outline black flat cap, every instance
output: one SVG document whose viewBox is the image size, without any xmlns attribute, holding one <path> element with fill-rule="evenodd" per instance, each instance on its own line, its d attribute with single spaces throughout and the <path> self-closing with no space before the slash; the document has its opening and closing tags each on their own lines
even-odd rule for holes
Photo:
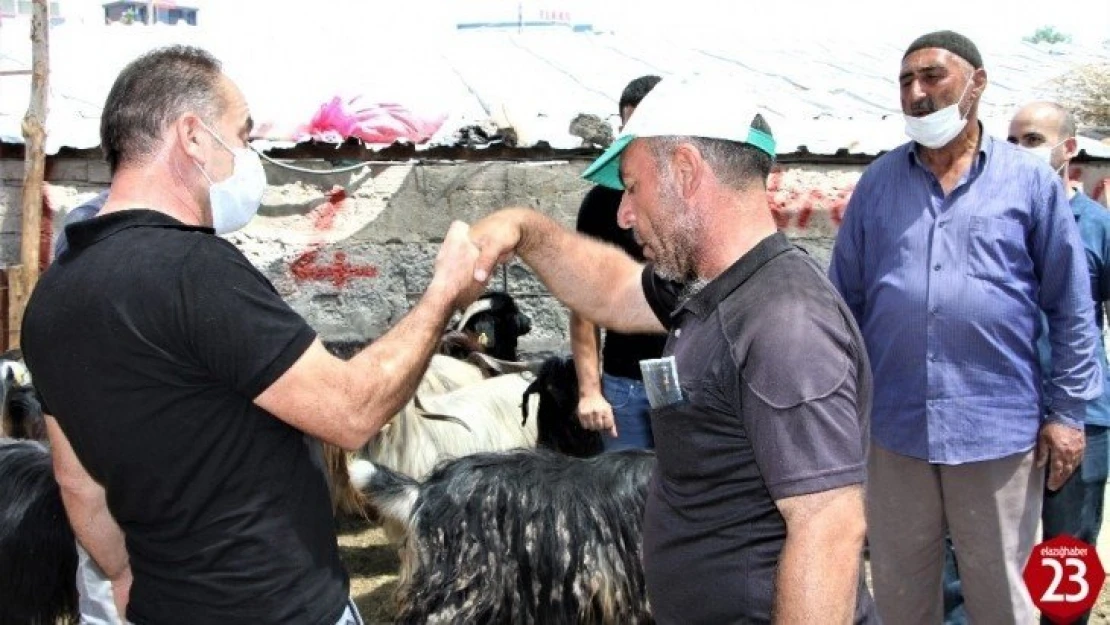
<svg viewBox="0 0 1110 625">
<path fill-rule="evenodd" d="M 980 69 L 983 65 L 981 56 L 976 46 L 970 39 L 953 31 L 945 30 L 930 33 L 920 36 L 910 44 L 903 56 L 903 60 L 912 53 L 918 50 L 928 48 L 939 48 L 947 50 L 964 59 L 976 69 Z"/>
</svg>

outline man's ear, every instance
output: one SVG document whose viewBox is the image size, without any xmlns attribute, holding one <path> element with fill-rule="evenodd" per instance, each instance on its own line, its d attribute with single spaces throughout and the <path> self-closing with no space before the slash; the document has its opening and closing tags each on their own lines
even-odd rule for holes
<svg viewBox="0 0 1110 625">
<path fill-rule="evenodd" d="M 186 113 L 173 122 L 173 133 L 177 142 L 188 156 L 202 165 L 206 164 L 204 144 L 204 140 L 201 135 L 207 134 L 207 131 L 201 123 L 199 117 L 191 113 Z"/>
<path fill-rule="evenodd" d="M 693 198 L 706 172 L 707 164 L 695 145 L 688 143 L 680 143 L 671 154 L 671 169 L 674 175 L 674 182 L 684 200 L 689 201 Z"/>
<path fill-rule="evenodd" d="M 972 84 L 969 88 L 970 95 L 972 95 L 976 103 L 978 103 L 987 85 L 987 73 L 984 68 L 974 69 L 972 76 Z"/>
<path fill-rule="evenodd" d="M 1073 136 L 1066 139 L 1063 145 L 1065 152 L 1065 157 L 1068 161 L 1074 158 L 1078 155 L 1078 138 Z"/>
</svg>

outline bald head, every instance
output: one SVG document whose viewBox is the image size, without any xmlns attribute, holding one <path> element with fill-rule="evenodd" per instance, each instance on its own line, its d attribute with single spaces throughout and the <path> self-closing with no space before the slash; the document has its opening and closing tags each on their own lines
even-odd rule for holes
<svg viewBox="0 0 1110 625">
<path fill-rule="evenodd" d="M 1020 108 L 1012 119 L 1008 138 L 1010 142 L 1019 144 L 1025 147 L 1036 147 L 1036 145 L 1027 145 L 1022 139 L 1021 130 L 1032 130 L 1043 134 L 1048 132 L 1057 142 L 1076 135 L 1076 122 L 1070 111 L 1055 102 L 1042 101 L 1028 104 Z"/>
<path fill-rule="evenodd" d="M 1050 152 L 1049 161 L 1054 169 L 1062 169 L 1077 152 L 1076 133 L 1076 123 L 1073 115 L 1069 110 L 1054 102 L 1042 101 L 1028 104 L 1019 109 L 1012 119 L 1009 127 L 1008 141 L 1026 148 Z M 1066 177 L 1066 168 L 1063 173 Z"/>
</svg>

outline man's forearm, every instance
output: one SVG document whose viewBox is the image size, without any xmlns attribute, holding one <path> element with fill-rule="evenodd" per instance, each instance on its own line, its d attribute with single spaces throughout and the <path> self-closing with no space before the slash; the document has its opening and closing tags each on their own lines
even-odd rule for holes
<svg viewBox="0 0 1110 625">
<path fill-rule="evenodd" d="M 800 623 L 852 623 L 857 598 L 859 561 L 863 541 L 846 541 L 834 530 L 822 540 L 787 535 L 777 573 L 774 624 Z M 839 542 L 850 542 L 852 546 L 829 547 Z"/>
<path fill-rule="evenodd" d="M 572 353 L 575 364 L 580 396 L 595 395 L 600 394 L 600 362 L 598 344 L 598 328 L 593 324 L 576 313 L 572 312 L 570 316 L 570 334 Z"/>
<path fill-rule="evenodd" d="M 123 532 L 108 509 L 105 490 L 91 476 L 77 457 L 68 439 L 53 415 L 45 415 L 46 428 L 51 447 L 51 452 L 54 474 L 69 521 L 76 537 L 96 563 L 109 578 L 114 580 L 129 574 L 130 568 Z"/>
<path fill-rule="evenodd" d="M 76 538 L 108 578 L 114 581 L 129 574 L 130 565 L 123 532 L 111 514 L 103 497 L 87 492 L 62 488 L 62 498 Z"/>
<path fill-rule="evenodd" d="M 776 591 L 773 622 L 778 624 L 799 623 L 852 623 L 857 599 L 861 553 L 866 526 L 863 519 L 862 494 L 849 491 L 835 495 L 839 501 L 823 502 L 815 512 L 788 524 L 787 534 L 776 575 Z"/>
<path fill-rule="evenodd" d="M 630 332 L 658 332 L 663 328 L 645 300 L 640 283 L 642 266 L 616 246 L 570 231 L 537 211 L 529 209 L 512 209 L 512 218 L 518 221 L 521 237 L 515 251 L 534 272 L 555 297 L 585 318 L 600 326 Z"/>
<path fill-rule="evenodd" d="M 433 285 L 407 315 L 384 335 L 359 353 L 351 362 L 369 383 L 363 387 L 361 413 L 372 413 L 372 427 L 367 436 L 372 436 L 413 396 L 428 364 L 437 347 L 447 322 L 454 311 L 454 302 L 447 292 Z"/>
</svg>

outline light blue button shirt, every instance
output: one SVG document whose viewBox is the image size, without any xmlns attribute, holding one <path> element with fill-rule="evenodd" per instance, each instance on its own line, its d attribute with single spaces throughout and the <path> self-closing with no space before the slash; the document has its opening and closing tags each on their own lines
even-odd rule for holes
<svg viewBox="0 0 1110 625">
<path fill-rule="evenodd" d="M 1024 150 L 984 134 L 973 166 L 946 197 L 936 177 L 919 160 L 911 141 L 876 160 L 863 174 L 851 198 L 834 247 L 830 276 L 856 317 L 865 338 L 875 376 L 872 434 L 875 443 L 891 451 L 937 463 L 952 464 L 998 458 L 1032 449 L 1042 418 L 1041 406 L 1047 402 L 1057 419 L 1075 426 L 1082 422 L 1086 402 L 1102 393 L 1101 374 L 1095 355 L 1097 340 L 1085 253 L 1061 181 L 1047 165 Z M 1043 388 L 1036 347 L 1041 310 L 1049 322 L 1054 369 Z"/>
</svg>

